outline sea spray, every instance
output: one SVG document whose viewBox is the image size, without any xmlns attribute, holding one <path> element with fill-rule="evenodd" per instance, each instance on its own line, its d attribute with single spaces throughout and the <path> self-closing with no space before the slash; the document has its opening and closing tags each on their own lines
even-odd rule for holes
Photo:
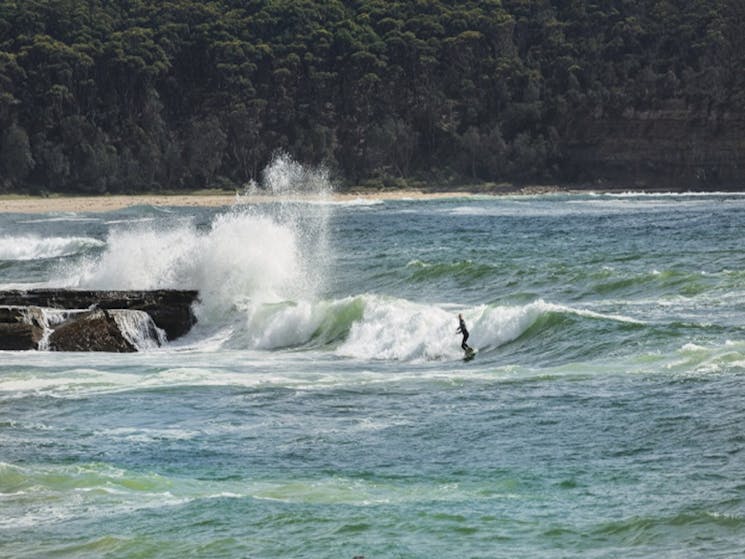
<svg viewBox="0 0 745 559">
<path fill-rule="evenodd" d="M 245 196 L 239 196 L 235 204 L 224 212 L 214 216 L 206 228 L 191 219 L 157 223 L 136 223 L 110 228 L 104 253 L 66 264 L 61 273 L 67 287 L 97 289 L 198 289 L 201 302 L 195 310 L 199 321 L 194 336 L 223 337 L 232 346 L 239 343 L 251 347 L 272 348 L 306 342 L 325 319 L 322 310 L 315 309 L 331 255 L 326 234 L 332 205 L 313 203 L 297 198 L 309 195 L 316 201 L 324 201 L 332 189 L 325 171 L 306 168 L 281 154 L 265 171 L 262 185 L 250 185 Z M 256 204 L 249 195 L 258 189 L 271 195 L 271 200 Z M 285 310 L 277 314 L 278 304 Z"/>
<path fill-rule="evenodd" d="M 151 224 L 138 224 L 127 227 L 111 228 L 106 239 L 106 248 L 101 255 L 89 256 L 79 261 L 63 263 L 60 267 L 59 274 L 63 279 L 64 287 L 96 289 L 132 289 L 185 288 L 189 286 L 185 271 L 193 261 L 199 235 L 193 227 L 181 224 L 167 228 Z"/>
<path fill-rule="evenodd" d="M 283 197 L 287 200 L 307 196 L 313 196 L 324 197 L 330 195 L 334 190 L 327 170 L 323 167 L 308 167 L 301 164 L 284 152 L 278 152 L 272 161 L 263 172 L 261 185 L 251 181 L 246 187 L 246 194 L 267 193 L 277 197 Z"/>
<path fill-rule="evenodd" d="M 302 252 L 298 255 L 303 267 L 306 295 L 311 291 L 315 296 L 325 283 L 325 275 L 330 262 L 331 252 L 328 242 L 328 225 L 333 207 L 330 203 L 333 187 L 327 170 L 323 167 L 310 167 L 302 165 L 283 152 L 279 152 L 263 172 L 261 184 L 249 183 L 245 190 L 244 197 L 238 196 L 236 207 L 260 215 L 265 215 L 291 231 Z M 250 205 L 251 196 L 259 193 L 270 196 L 271 202 L 258 205 Z"/>
<path fill-rule="evenodd" d="M 112 230 L 107 239 L 107 248 L 100 257 L 82 262 L 69 271 L 67 286 L 94 289 L 198 289 L 201 302 L 196 310 L 201 329 L 221 328 L 242 319 L 236 313 L 246 313 L 250 307 L 309 297 L 313 292 L 313 286 L 309 284 L 298 239 L 291 228 L 247 208 L 231 210 L 214 218 L 208 230 L 202 231 L 190 224 L 161 229 L 151 225 Z"/>
<path fill-rule="evenodd" d="M 218 254 L 211 266 L 202 267 L 207 270 L 226 262 L 241 262 L 246 265 L 229 271 L 234 284 L 226 289 L 224 282 L 220 282 L 218 290 L 211 291 L 206 282 L 200 282 L 200 292 L 204 290 L 203 305 L 198 310 L 198 317 L 217 324 L 221 317 L 213 315 L 215 311 L 224 312 L 227 307 L 236 312 L 236 321 L 227 340 L 227 346 L 272 349 L 302 345 L 318 338 L 317 332 L 328 319 L 330 306 L 335 308 L 338 304 L 319 301 L 318 297 L 324 286 L 331 255 L 328 240 L 328 227 L 332 206 L 326 203 L 333 190 L 326 169 L 305 167 L 281 152 L 264 171 L 261 184 L 250 183 L 229 214 L 217 218 L 227 222 L 234 220 L 259 226 L 244 243 L 233 244 L 229 250 L 237 249 L 244 252 L 236 258 L 226 258 Z M 271 197 L 256 205 L 252 197 L 260 192 Z M 211 305 L 209 301 L 221 301 L 219 305 Z M 227 240 L 219 246 L 226 247 Z M 343 302 L 337 306 L 346 307 Z"/>
</svg>

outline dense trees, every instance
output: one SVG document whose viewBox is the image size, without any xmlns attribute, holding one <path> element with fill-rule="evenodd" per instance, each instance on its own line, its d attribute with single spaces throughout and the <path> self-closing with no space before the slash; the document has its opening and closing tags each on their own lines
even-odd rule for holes
<svg viewBox="0 0 745 559">
<path fill-rule="evenodd" d="M 0 3 L 0 190 L 104 192 L 239 185 L 256 176 L 277 149 L 283 149 L 305 163 L 326 164 L 348 183 L 413 178 L 437 181 L 556 180 L 572 178 L 570 157 L 565 149 L 577 122 L 593 114 L 617 115 L 628 109 L 657 108 L 676 102 L 706 110 L 742 110 L 744 101 L 745 9 L 741 0 L 615 0 L 604 2 L 569 0 L 5 0 Z"/>
</svg>

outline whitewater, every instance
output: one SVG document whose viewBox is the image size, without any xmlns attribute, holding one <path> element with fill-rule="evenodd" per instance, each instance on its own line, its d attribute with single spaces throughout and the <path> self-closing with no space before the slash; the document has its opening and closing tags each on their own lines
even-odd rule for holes
<svg viewBox="0 0 745 559">
<path fill-rule="evenodd" d="M 94 289 L 198 289 L 197 324 L 186 337 L 158 345 L 142 333 L 151 326 L 143 316 L 118 320 L 141 351 L 136 354 L 0 352 L 0 556 L 15 557 L 506 557 L 738 557 L 745 551 L 745 305 L 745 197 L 741 194 L 557 194 L 507 197 L 467 196 L 430 200 L 336 201 L 327 174 L 281 157 L 231 205 L 219 208 L 137 207 L 104 213 L 0 214 L 0 288 L 55 287 Z M 462 312 L 478 355 L 465 362 L 456 330 Z M 254 192 L 269 193 L 272 199 L 254 203 Z"/>
</svg>

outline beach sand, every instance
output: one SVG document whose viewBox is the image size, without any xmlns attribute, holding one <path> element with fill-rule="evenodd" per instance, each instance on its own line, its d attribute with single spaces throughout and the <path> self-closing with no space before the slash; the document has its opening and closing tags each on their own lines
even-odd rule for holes
<svg viewBox="0 0 745 559">
<path fill-rule="evenodd" d="M 220 192 L 218 193 L 205 193 L 164 195 L 156 194 L 87 196 L 61 196 L 39 197 L 11 195 L 0 197 L 0 212 L 15 213 L 30 213 L 107 212 L 133 206 L 212 207 L 229 206 L 237 203 L 261 203 L 277 199 L 268 195 L 243 195 Z M 476 193 L 468 191 L 434 192 L 426 192 L 415 190 L 402 190 L 380 191 L 359 190 L 329 195 L 333 201 L 343 202 L 357 200 L 416 199 L 427 199 L 470 196 Z M 300 197 L 296 199 L 311 200 L 319 198 L 310 196 Z"/>
<path fill-rule="evenodd" d="M 252 204 L 276 201 L 278 197 L 266 194 L 249 194 L 219 190 L 203 190 L 176 194 L 149 194 L 89 196 L 53 195 L 45 197 L 12 194 L 0 195 L 0 212 L 13 213 L 34 213 L 107 212 L 134 206 L 215 207 L 230 206 L 236 203 Z M 466 186 L 459 188 L 438 190 L 398 189 L 383 190 L 361 187 L 331 193 L 327 196 L 315 195 L 301 195 L 289 198 L 299 200 L 329 200 L 340 202 L 348 202 L 358 200 L 396 200 L 408 199 L 417 200 L 477 196 L 503 196 L 507 195 L 530 196 L 558 193 L 576 194 L 581 193 L 627 193 L 631 192 L 662 193 L 674 193 L 689 192 L 691 190 L 662 187 L 633 187 L 609 184 L 573 187 L 548 185 L 520 186 L 505 184 L 486 183 L 481 185 Z"/>
</svg>

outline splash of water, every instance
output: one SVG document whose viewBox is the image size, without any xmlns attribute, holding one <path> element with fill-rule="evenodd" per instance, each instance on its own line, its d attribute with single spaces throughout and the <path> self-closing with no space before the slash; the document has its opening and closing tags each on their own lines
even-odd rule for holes
<svg viewBox="0 0 745 559">
<path fill-rule="evenodd" d="M 323 198 L 327 197 L 332 194 L 333 188 L 327 169 L 320 167 L 316 168 L 303 166 L 287 154 L 279 151 L 275 156 L 272 161 L 263 172 L 261 184 L 257 184 L 253 181 L 246 185 L 245 195 L 267 194 L 287 200 L 313 196 Z"/>
<path fill-rule="evenodd" d="M 272 194 L 271 200 L 256 203 L 248 196 L 240 197 L 230 209 L 215 216 L 207 230 L 200 229 L 189 219 L 164 226 L 154 223 L 135 223 L 110 229 L 103 253 L 66 269 L 63 273 L 67 287 L 98 289 L 198 289 L 202 303 L 197 310 L 198 320 L 204 324 L 224 324 L 232 321 L 242 324 L 237 328 L 246 328 L 265 305 L 273 305 L 286 301 L 299 302 L 315 300 L 324 283 L 329 255 L 327 229 L 332 205 L 297 200 L 297 195 L 310 193 L 322 201 L 332 190 L 326 171 L 307 169 L 282 154 L 264 172 L 263 190 Z"/>
<path fill-rule="evenodd" d="M 247 187 L 243 197 L 239 197 L 235 206 L 258 217 L 265 217 L 290 231 L 300 251 L 298 260 L 302 269 L 302 279 L 296 276 L 295 284 L 303 287 L 302 292 L 293 294 L 308 297 L 311 292 L 315 295 L 325 282 L 325 276 L 331 254 L 328 242 L 328 225 L 333 205 L 329 204 L 333 191 L 333 186 L 327 170 L 322 167 L 308 167 L 302 165 L 283 152 L 279 152 L 263 172 L 261 185 L 251 182 Z M 269 201 L 261 204 L 251 205 L 251 197 L 260 193 L 269 194 Z"/>
</svg>

